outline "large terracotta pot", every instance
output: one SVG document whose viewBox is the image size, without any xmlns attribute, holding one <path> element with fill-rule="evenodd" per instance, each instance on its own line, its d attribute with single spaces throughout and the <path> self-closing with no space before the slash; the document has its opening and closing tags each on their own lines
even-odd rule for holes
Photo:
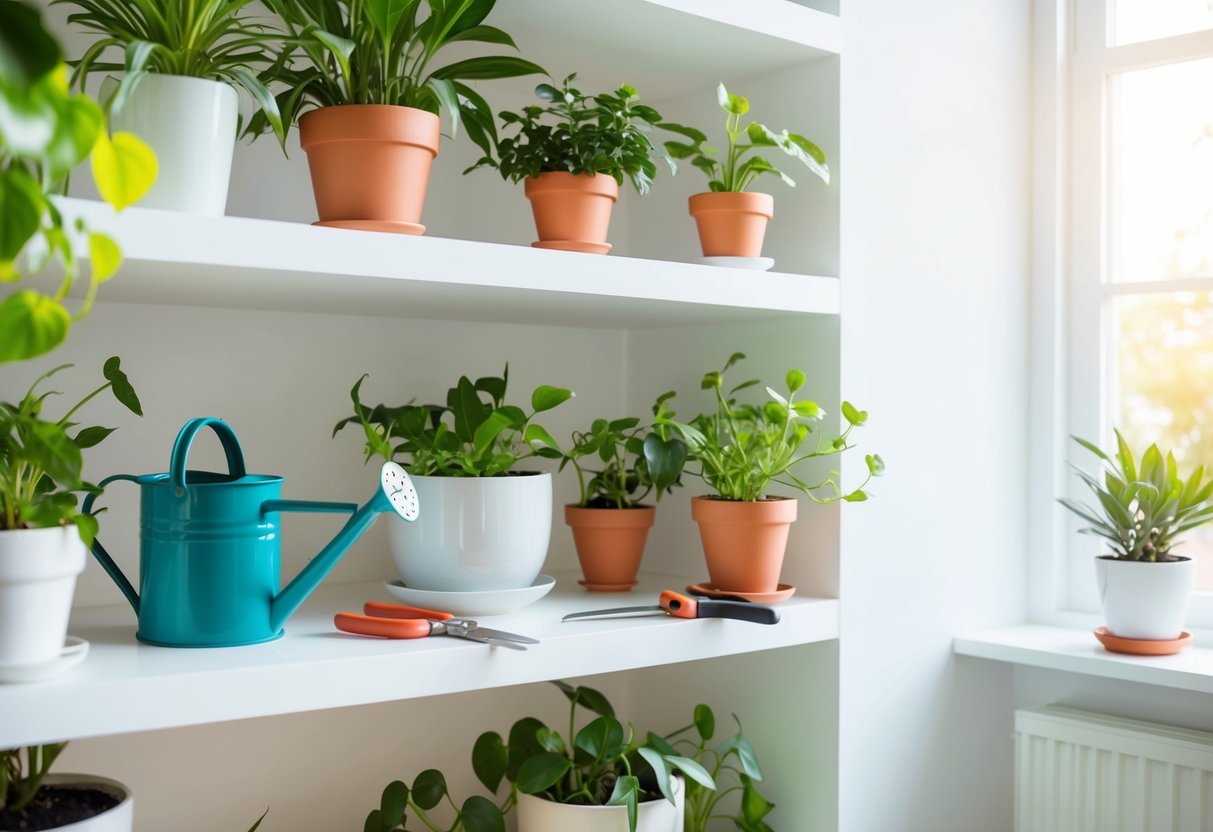
<svg viewBox="0 0 1213 832">
<path fill-rule="evenodd" d="M 565 505 L 565 521 L 571 528 L 578 557 L 585 579 L 579 582 L 589 591 L 624 591 L 634 586 L 649 531 L 654 522 L 655 508 L 651 506 L 639 506 L 632 508 L 586 508 L 573 505 Z"/>
<path fill-rule="evenodd" d="M 1107 627 L 1112 634 L 1121 638 L 1148 640 L 1169 640 L 1181 636 L 1194 584 L 1195 566 L 1191 558 L 1178 558 L 1172 561 L 1154 562 L 1123 560 L 1108 556 L 1095 558 L 1097 584 Z"/>
<path fill-rule="evenodd" d="M 760 257 L 767 224 L 773 216 L 774 201 L 772 195 L 761 193 L 708 192 L 694 195 L 689 198 L 689 209 L 697 224 L 703 255 L 707 257 L 725 256 L 755 258 Z"/>
<path fill-rule="evenodd" d="M 752 593 L 773 593 L 779 588 L 779 578 L 791 523 L 796 520 L 798 503 L 795 499 L 778 497 L 752 502 L 739 502 L 713 498 L 695 497 L 691 505 L 693 519 L 698 523 L 711 583 L 716 590 Z"/>
<path fill-rule="evenodd" d="M 320 225 L 420 235 L 426 230 L 420 222 L 432 163 L 439 150 L 440 128 L 439 116 L 423 110 L 390 105 L 341 105 L 309 111 L 299 119 L 301 145 L 307 154 Z"/>
<path fill-rule="evenodd" d="M 539 240 L 531 245 L 535 247 L 601 254 L 606 254 L 612 248 L 606 241 L 613 204 L 617 201 L 619 193 L 618 183 L 611 177 L 603 174 L 590 175 L 561 172 L 547 172 L 524 180 L 524 193 L 531 202 Z"/>
</svg>

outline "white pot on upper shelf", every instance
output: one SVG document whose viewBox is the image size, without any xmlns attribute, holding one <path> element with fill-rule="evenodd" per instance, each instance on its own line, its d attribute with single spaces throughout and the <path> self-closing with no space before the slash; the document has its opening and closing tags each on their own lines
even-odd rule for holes
<svg viewBox="0 0 1213 832">
<path fill-rule="evenodd" d="M 35 529 L 0 530 L 0 669 L 29 668 L 50 665 L 63 656 L 76 579 L 85 567 L 87 551 L 75 525 Z"/>
</svg>

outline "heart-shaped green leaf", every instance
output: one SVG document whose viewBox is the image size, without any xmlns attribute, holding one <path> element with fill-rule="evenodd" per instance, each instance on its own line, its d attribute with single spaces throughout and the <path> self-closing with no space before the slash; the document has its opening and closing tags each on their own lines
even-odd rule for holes
<svg viewBox="0 0 1213 832">
<path fill-rule="evenodd" d="M 151 187 L 157 176 L 158 166 L 155 154 L 149 146 L 132 133 L 124 132 L 115 133 L 111 139 L 103 130 L 98 136 L 91 158 L 92 172 L 100 194 L 115 210 L 120 211 L 141 199 Z"/>
<path fill-rule="evenodd" d="M 28 359 L 48 352 L 64 341 L 71 324 L 71 316 L 67 309 L 51 298 L 29 289 L 24 289 L 9 296 L 0 303 L 0 362 Z"/>
</svg>

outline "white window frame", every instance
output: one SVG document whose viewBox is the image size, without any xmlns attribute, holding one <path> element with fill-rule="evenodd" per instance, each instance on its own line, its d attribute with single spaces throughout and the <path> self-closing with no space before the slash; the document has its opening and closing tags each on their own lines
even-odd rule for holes
<svg viewBox="0 0 1213 832">
<path fill-rule="evenodd" d="M 1090 495 L 1067 467 L 1067 459 L 1089 467 L 1094 461 L 1069 439 L 1072 434 L 1109 445 L 1103 418 L 1111 376 L 1106 347 L 1110 342 L 1109 297 L 1130 292 L 1194 289 L 1213 290 L 1213 279 L 1140 284 L 1102 282 L 1109 259 L 1106 216 L 1111 153 L 1105 132 L 1108 78 L 1123 71 L 1213 56 L 1213 30 L 1110 48 L 1108 0 L 1034 0 L 1032 219 L 1030 302 L 1029 512 L 1028 617 L 1030 621 L 1088 627 L 1100 623 L 1092 560 L 1098 552 L 1098 540 L 1077 533 L 1083 523 L 1055 501 L 1065 494 L 1086 501 Z M 1195 593 L 1187 625 L 1213 635 L 1213 592 Z"/>
</svg>

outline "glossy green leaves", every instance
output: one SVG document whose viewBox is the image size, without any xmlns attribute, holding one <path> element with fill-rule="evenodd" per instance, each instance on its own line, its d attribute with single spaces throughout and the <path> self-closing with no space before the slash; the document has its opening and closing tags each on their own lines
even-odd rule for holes
<svg viewBox="0 0 1213 832">
<path fill-rule="evenodd" d="M 146 192 L 156 177 L 158 168 L 156 158 L 152 150 L 135 135 L 127 132 L 119 132 L 110 137 L 103 132 L 98 136 L 92 157 L 92 171 L 100 195 L 118 211 L 136 203 Z"/>
</svg>

